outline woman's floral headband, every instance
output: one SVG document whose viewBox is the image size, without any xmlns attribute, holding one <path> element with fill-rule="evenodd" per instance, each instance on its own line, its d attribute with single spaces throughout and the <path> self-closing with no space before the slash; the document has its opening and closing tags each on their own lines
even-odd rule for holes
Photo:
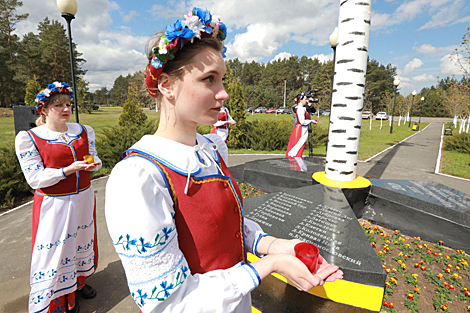
<svg viewBox="0 0 470 313">
<path fill-rule="evenodd" d="M 225 40 L 227 33 L 227 29 L 225 25 L 218 17 L 212 16 L 208 10 L 203 10 L 195 8 L 186 15 L 183 21 L 178 20 L 172 25 L 167 25 L 164 34 L 161 38 L 157 46 L 152 49 L 153 57 L 150 64 L 150 68 L 146 77 L 147 90 L 153 97 L 157 97 L 156 88 L 157 90 L 157 80 L 163 70 L 166 63 L 174 58 L 176 52 L 189 42 L 193 44 L 194 38 L 201 39 L 202 36 L 210 36 L 217 38 L 221 41 Z M 224 46 L 224 52 L 223 56 L 225 57 L 226 48 Z"/>
<path fill-rule="evenodd" d="M 73 91 L 69 84 L 62 82 L 57 82 L 57 81 L 48 85 L 46 89 L 42 90 L 36 97 L 35 102 L 37 103 L 36 106 L 38 113 L 41 114 L 42 108 L 45 103 L 50 100 L 50 97 L 55 94 L 59 94 L 63 93 L 68 95 L 72 100 L 73 98 L 74 93 Z"/>
</svg>

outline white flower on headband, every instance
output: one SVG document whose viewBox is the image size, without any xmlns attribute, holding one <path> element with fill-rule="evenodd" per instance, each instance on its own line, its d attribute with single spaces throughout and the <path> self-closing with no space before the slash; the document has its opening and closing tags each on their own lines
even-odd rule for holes
<svg viewBox="0 0 470 313">
<path fill-rule="evenodd" d="M 203 25 L 200 19 L 197 15 L 193 15 L 192 11 L 191 11 L 184 17 L 186 18 L 182 23 L 189 29 L 193 31 L 194 35 L 195 36 L 191 39 L 191 43 L 193 43 L 195 37 L 199 39 L 201 39 L 201 32 L 205 32 L 205 25 Z"/>
</svg>

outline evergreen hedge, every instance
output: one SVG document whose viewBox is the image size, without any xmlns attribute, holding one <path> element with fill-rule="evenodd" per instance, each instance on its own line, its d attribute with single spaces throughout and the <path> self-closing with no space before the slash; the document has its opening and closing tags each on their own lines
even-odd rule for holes
<svg viewBox="0 0 470 313">
<path fill-rule="evenodd" d="M 459 134 L 455 134 L 452 136 L 445 136 L 444 139 L 444 150 L 449 151 L 456 151 L 464 153 L 470 154 L 470 134 L 466 133 L 463 133 Z"/>
</svg>

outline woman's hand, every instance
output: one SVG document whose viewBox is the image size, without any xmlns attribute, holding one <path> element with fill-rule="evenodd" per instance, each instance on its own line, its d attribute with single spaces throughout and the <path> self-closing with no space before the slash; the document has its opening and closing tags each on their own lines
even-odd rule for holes
<svg viewBox="0 0 470 313">
<path fill-rule="evenodd" d="M 91 163 L 87 163 L 87 161 L 77 161 L 68 166 L 63 169 L 66 176 L 68 176 L 73 173 L 79 171 L 88 171 L 92 170 L 99 164 L 101 164 L 99 162 Z"/>
</svg>

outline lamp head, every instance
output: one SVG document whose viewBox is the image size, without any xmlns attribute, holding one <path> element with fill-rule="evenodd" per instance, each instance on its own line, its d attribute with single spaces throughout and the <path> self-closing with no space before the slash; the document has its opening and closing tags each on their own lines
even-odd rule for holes
<svg viewBox="0 0 470 313">
<path fill-rule="evenodd" d="M 416 96 L 417 93 L 416 90 L 413 90 L 412 95 L 415 96 Z"/>
<path fill-rule="evenodd" d="M 59 9 L 62 14 L 66 14 L 67 13 L 75 16 L 75 15 L 77 12 L 77 4 L 76 0 L 57 0 L 57 5 Z"/>
<path fill-rule="evenodd" d="M 338 42 L 338 27 L 335 27 L 334 31 L 333 31 L 329 37 L 329 41 L 332 48 L 336 47 Z"/>
<path fill-rule="evenodd" d="M 425 98 L 423 97 L 421 97 L 421 101 L 424 101 Z"/>
<path fill-rule="evenodd" d="M 393 83 L 397 88 L 399 86 L 400 82 L 400 81 L 397 77 L 396 79 L 394 79 Z"/>
</svg>

